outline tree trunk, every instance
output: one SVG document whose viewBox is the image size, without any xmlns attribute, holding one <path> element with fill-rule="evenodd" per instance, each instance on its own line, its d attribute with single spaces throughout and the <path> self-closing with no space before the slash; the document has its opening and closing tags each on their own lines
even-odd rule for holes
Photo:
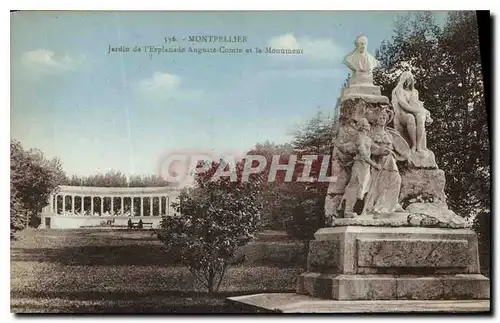
<svg viewBox="0 0 500 323">
<path fill-rule="evenodd" d="M 310 240 L 306 239 L 308 240 L 304 240 L 304 250 L 303 252 L 304 260 L 302 261 L 303 267 L 306 271 L 307 269 L 307 261 L 309 249 Z"/>
<path fill-rule="evenodd" d="M 210 270 L 209 273 L 207 283 L 207 287 L 209 294 L 214 294 L 214 276 L 212 270 Z"/>
</svg>

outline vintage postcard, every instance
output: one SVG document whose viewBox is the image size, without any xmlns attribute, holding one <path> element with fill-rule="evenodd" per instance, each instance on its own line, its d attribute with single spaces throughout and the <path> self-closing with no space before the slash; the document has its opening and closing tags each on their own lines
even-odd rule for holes
<svg viewBox="0 0 500 323">
<path fill-rule="evenodd" d="M 491 157 L 489 119 L 490 108 L 490 12 L 452 11 L 11 11 L 11 100 L 10 115 L 11 313 L 30 313 L 490 313 Z"/>
</svg>

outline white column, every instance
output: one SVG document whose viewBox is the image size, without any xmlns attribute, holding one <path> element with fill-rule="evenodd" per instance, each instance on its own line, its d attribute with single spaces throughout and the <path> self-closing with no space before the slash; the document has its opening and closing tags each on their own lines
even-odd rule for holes
<svg viewBox="0 0 500 323">
<path fill-rule="evenodd" d="M 75 197 L 76 196 L 72 195 L 72 205 L 71 209 L 72 211 L 72 215 L 74 215 L 75 209 Z"/>
<path fill-rule="evenodd" d="M 91 200 L 91 207 L 90 212 L 92 217 L 94 214 L 94 196 L 90 196 Z"/>
<path fill-rule="evenodd" d="M 114 215 L 114 198 L 112 195 L 111 200 L 111 215 Z"/>
<path fill-rule="evenodd" d="M 62 195 L 63 199 L 62 207 L 63 211 L 63 215 L 65 215 L 65 210 L 66 212 L 65 208 L 66 204 L 65 206 L 65 199 L 66 195 Z"/>
<path fill-rule="evenodd" d="M 166 215 L 169 216 L 170 214 L 170 209 L 169 196 L 166 196 Z"/>
<path fill-rule="evenodd" d="M 152 216 L 154 215 L 153 212 L 154 214 L 153 209 L 153 198 L 155 197 L 151 196 L 149 197 L 150 199 L 150 216 Z"/>
<path fill-rule="evenodd" d="M 124 213 L 124 197 L 120 197 L 121 201 L 121 214 L 123 217 Z"/>
<path fill-rule="evenodd" d="M 162 214 L 162 196 L 160 196 L 158 197 L 159 201 L 159 216 L 163 215 Z"/>
<path fill-rule="evenodd" d="M 144 214 L 144 199 L 142 196 L 140 199 L 140 216 L 143 216 Z"/>
<path fill-rule="evenodd" d="M 81 197 L 81 215 L 83 216 L 85 214 L 84 211 L 84 197 L 83 195 L 79 197 Z"/>
<path fill-rule="evenodd" d="M 102 196 L 100 197 L 101 203 L 101 216 L 103 216 L 104 210 L 104 196 Z"/>
<path fill-rule="evenodd" d="M 132 196 L 131 199 L 131 212 L 130 216 L 134 216 L 134 196 Z"/>
</svg>

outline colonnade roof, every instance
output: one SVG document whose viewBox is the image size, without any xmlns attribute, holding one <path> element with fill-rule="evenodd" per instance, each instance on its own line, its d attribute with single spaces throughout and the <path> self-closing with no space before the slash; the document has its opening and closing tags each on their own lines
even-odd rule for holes
<svg viewBox="0 0 500 323">
<path fill-rule="evenodd" d="M 175 195 L 179 193 L 179 188 L 175 187 L 168 186 L 162 187 L 96 187 L 78 186 L 74 186 L 60 185 L 57 194 L 60 195 L 65 195 L 63 194 L 72 195 L 91 195 L 89 196 L 98 195 L 149 195 L 153 194 L 164 195 Z"/>
</svg>

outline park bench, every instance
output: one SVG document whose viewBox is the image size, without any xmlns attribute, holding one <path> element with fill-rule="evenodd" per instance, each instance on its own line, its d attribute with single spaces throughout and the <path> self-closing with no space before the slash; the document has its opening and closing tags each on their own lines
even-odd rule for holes
<svg viewBox="0 0 500 323">
<path fill-rule="evenodd" d="M 143 229 L 150 228 L 148 229 L 152 229 L 153 223 L 151 222 L 143 222 Z M 134 228 L 138 228 L 139 224 L 139 222 L 132 222 L 133 229 Z"/>
</svg>

